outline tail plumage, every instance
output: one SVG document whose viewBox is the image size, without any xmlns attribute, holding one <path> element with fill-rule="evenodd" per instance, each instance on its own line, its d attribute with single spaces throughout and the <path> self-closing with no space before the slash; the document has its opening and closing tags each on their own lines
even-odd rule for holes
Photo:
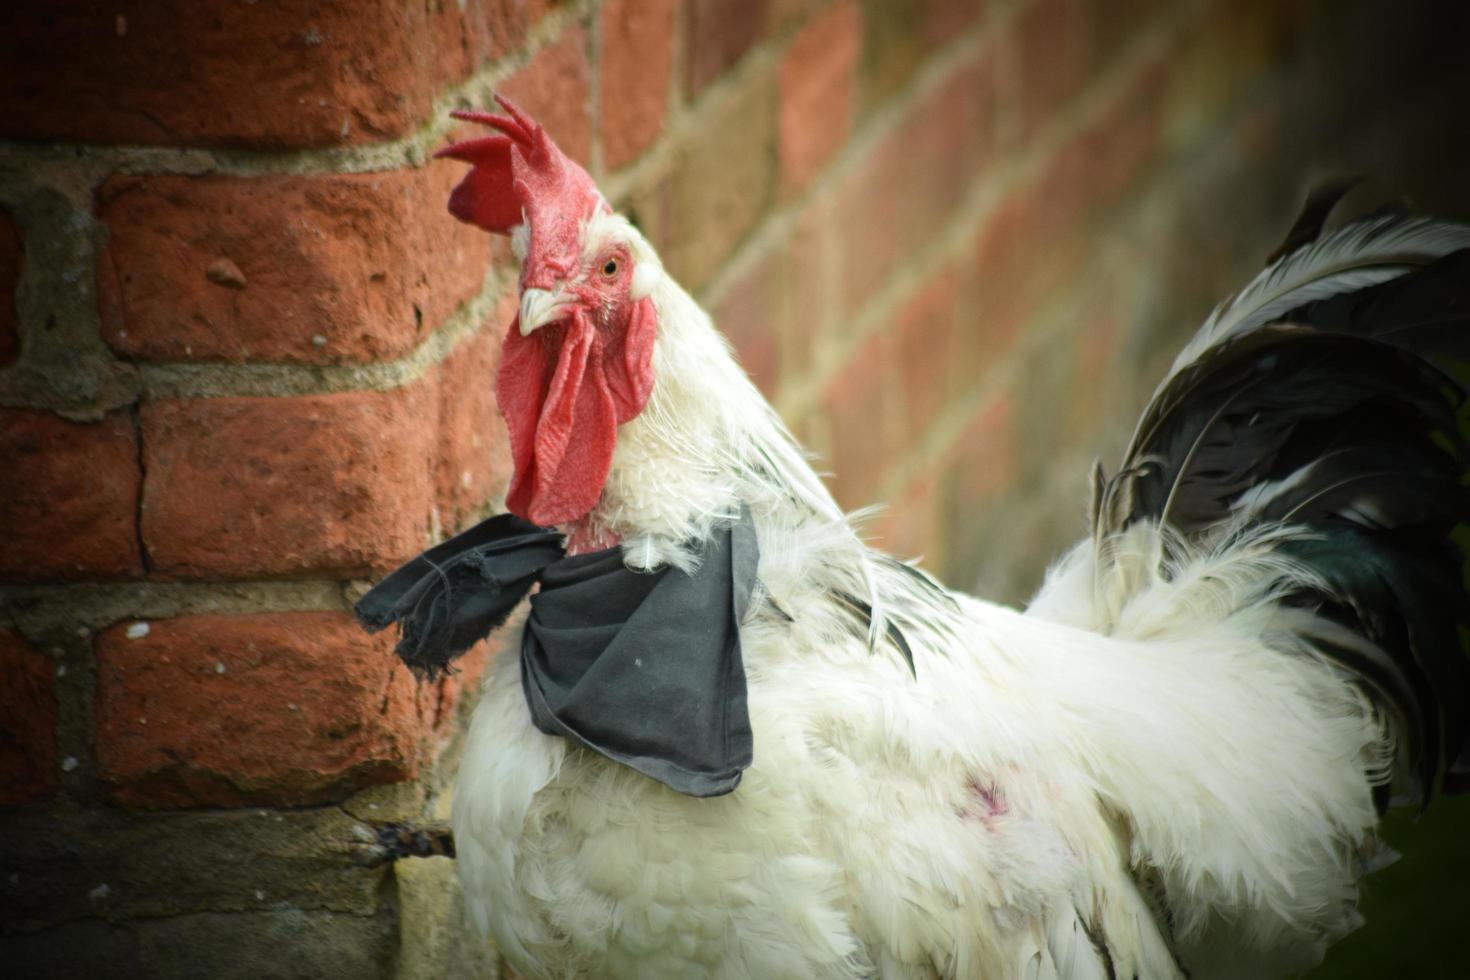
<svg viewBox="0 0 1470 980">
<path fill-rule="evenodd" d="M 1470 791 L 1470 673 L 1459 632 L 1470 623 L 1459 535 L 1470 519 L 1470 444 L 1462 429 L 1467 390 L 1454 376 L 1456 361 L 1470 362 L 1470 227 L 1400 215 L 1378 215 L 1320 235 L 1325 209 L 1320 195 L 1288 240 L 1293 249 L 1212 315 L 1172 368 L 1145 410 L 1116 475 L 1094 471 L 1093 534 L 1051 572 L 1027 613 L 1129 640 L 1169 640 L 1186 656 L 1191 641 L 1209 644 L 1222 628 L 1246 650 L 1328 664 L 1339 681 L 1298 703 L 1260 689 L 1261 702 L 1326 720 L 1352 713 L 1330 690 L 1355 699 L 1369 720 L 1368 728 L 1343 727 L 1354 739 L 1375 728 L 1387 735 L 1378 749 L 1365 741 L 1346 770 L 1335 770 L 1323 745 L 1281 744 L 1278 759 L 1294 760 L 1298 781 L 1265 785 L 1260 774 L 1275 764 L 1254 754 L 1226 791 L 1248 797 L 1249 827 L 1295 857 L 1294 884 L 1274 892 L 1267 869 L 1238 872 L 1245 846 L 1220 858 L 1157 832 L 1152 817 L 1167 817 L 1140 782 L 1135 798 L 1117 800 L 1131 825 L 1133 872 L 1163 880 L 1156 918 L 1173 924 L 1177 949 L 1198 975 L 1226 975 L 1224 950 L 1243 958 L 1242 976 L 1278 968 L 1270 953 L 1330 940 L 1353 926 L 1354 880 L 1378 859 L 1366 794 L 1359 812 L 1348 798 L 1372 790 L 1379 813 L 1389 805 L 1392 785 L 1425 804 L 1442 772 L 1445 792 Z M 1250 752 L 1266 751 L 1261 739 L 1297 737 L 1268 711 L 1240 718 L 1209 736 L 1231 745 L 1245 736 L 1231 725 L 1255 725 Z M 1218 675 L 1223 698 L 1278 681 L 1254 659 L 1261 676 Z M 1310 801 L 1290 819 L 1279 803 Z M 1234 876 L 1250 886 L 1218 888 Z"/>
<path fill-rule="evenodd" d="M 1356 677 L 1371 697 L 1395 720 L 1409 784 L 1426 803 L 1440 764 L 1443 737 L 1446 791 L 1470 790 L 1470 674 L 1457 631 L 1470 623 L 1461 552 L 1450 536 L 1470 515 L 1470 495 L 1464 484 L 1470 449 L 1459 425 L 1466 389 L 1447 372 L 1458 357 L 1470 361 L 1470 227 L 1395 214 L 1362 220 L 1302 246 L 1275 263 L 1244 291 L 1217 310 L 1180 357 L 1148 406 L 1116 476 L 1098 481 L 1093 520 L 1097 575 L 1107 576 L 1109 544 L 1136 522 L 1155 522 L 1179 539 L 1273 527 L 1291 528 L 1276 548 L 1303 569 L 1280 602 L 1310 609 L 1342 630 L 1313 626 L 1312 647 Z"/>
</svg>

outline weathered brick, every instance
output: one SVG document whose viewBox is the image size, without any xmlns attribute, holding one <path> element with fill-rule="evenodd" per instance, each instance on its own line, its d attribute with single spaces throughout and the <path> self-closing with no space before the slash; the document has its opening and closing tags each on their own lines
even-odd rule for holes
<svg viewBox="0 0 1470 980">
<path fill-rule="evenodd" d="M 782 62 L 779 79 L 778 145 L 783 187 L 790 191 L 807 183 L 846 141 L 852 126 L 855 103 L 856 70 L 861 46 L 860 10 L 854 0 L 843 0 L 816 17 L 797 35 Z"/>
<path fill-rule="evenodd" d="M 668 106 L 672 69 L 675 0 L 612 0 L 601 9 L 601 46 L 599 54 L 600 132 L 604 167 L 613 170 L 632 162 L 663 130 Z"/>
<path fill-rule="evenodd" d="M 436 77 L 440 86 L 452 83 L 468 75 L 486 61 L 520 50 L 529 38 L 531 28 L 550 10 L 555 0 L 464 0 L 464 2 L 428 4 L 427 13 L 436 20 Z"/>
<path fill-rule="evenodd" d="M 1036 0 L 1018 13 L 1014 24 L 1016 52 L 1015 62 L 1020 74 L 1020 125 L 1022 139 L 1030 139 L 1079 94 L 1091 71 L 1088 22 L 1089 8 L 1082 0 Z"/>
<path fill-rule="evenodd" d="M 1099 66 L 1106 64 L 1124 51 L 1133 40 L 1145 32 L 1150 21 L 1171 6 L 1166 0 L 1112 0 L 1104 10 L 1097 11 L 1090 19 L 1091 43 L 1094 59 Z"/>
<path fill-rule="evenodd" d="M 27 643 L 22 636 L 7 630 L 0 630 L 0 672 L 6 680 L 0 687 L 0 807 L 40 801 L 52 797 L 57 789 L 57 703 L 53 690 L 54 668 L 50 658 Z"/>
<path fill-rule="evenodd" d="M 952 371 L 957 366 L 962 369 L 953 374 L 974 377 L 983 367 L 974 363 L 956 365 L 957 334 L 961 328 L 962 271 L 954 265 L 942 269 L 913 293 L 898 313 L 895 329 L 898 339 L 904 394 L 906 431 L 914 435 L 922 434 L 938 418 L 955 387 Z"/>
<path fill-rule="evenodd" d="M 1074 281 L 1088 242 L 1084 220 L 1088 212 L 1091 174 L 1090 160 L 1074 146 L 1054 156 L 1029 184 L 1017 188 L 997 206 L 977 235 L 975 253 L 979 290 L 978 321 L 983 333 L 969 338 L 990 354 L 997 352 L 1022 330 L 1026 322 L 1057 295 L 1059 288 Z"/>
<path fill-rule="evenodd" d="M 985 0 L 927 0 L 923 23 L 924 36 L 930 50 L 938 49 L 951 41 L 978 21 L 985 8 Z"/>
<path fill-rule="evenodd" d="M 760 37 L 766 18 L 766 0 L 688 0 L 686 17 L 686 89 L 691 98 L 697 96 L 720 74 L 735 63 Z"/>
<path fill-rule="evenodd" d="M 674 169 L 660 184 L 636 197 L 632 208 L 639 222 L 655 243 L 667 268 L 686 288 L 697 291 L 752 228 L 769 204 L 774 177 L 772 145 L 774 137 L 773 83 L 769 74 L 762 73 L 749 77 L 740 88 L 722 94 L 719 102 L 700 114 L 681 146 Z"/>
<path fill-rule="evenodd" d="M 980 175 L 995 144 L 995 75 L 992 54 L 986 49 L 955 68 L 953 74 L 877 144 L 863 162 L 846 175 L 838 191 L 836 207 L 842 223 L 843 310 L 858 311 L 896 268 L 943 227 Z"/>
<path fill-rule="evenodd" d="M 514 313 L 510 296 L 477 335 L 460 345 L 439 368 L 438 396 L 440 400 L 437 430 L 439 446 L 435 475 L 436 497 L 442 527 L 449 529 L 460 527 L 467 516 L 503 491 L 509 479 L 508 435 L 496 404 L 494 385 L 501 341 Z"/>
<path fill-rule="evenodd" d="M 948 471 L 954 500 L 961 509 L 971 508 L 1011 486 L 1015 470 L 1016 447 L 1012 431 L 1013 396 L 1009 391 L 998 394 L 979 409 L 974 418 L 954 444 L 948 456 Z M 951 521 L 950 526 L 958 526 L 957 522 Z"/>
<path fill-rule="evenodd" d="M 834 495 L 844 508 L 853 509 L 875 503 L 874 494 L 896 460 L 894 456 L 904 437 L 902 387 L 899 378 L 896 335 L 881 331 L 866 341 L 829 383 L 822 396 L 822 408 L 830 429 L 829 465 Z"/>
<path fill-rule="evenodd" d="M 1079 182 L 1087 197 L 1087 207 L 1092 208 L 1113 204 L 1133 183 L 1160 148 L 1163 111 L 1169 76 L 1166 63 L 1159 59 L 1145 66 L 1122 95 L 1075 137 L 1064 153 L 1075 153 L 1086 168 L 1087 178 Z"/>
<path fill-rule="evenodd" d="M 1221 115 L 1241 93 L 1242 87 L 1282 54 L 1284 47 L 1301 31 L 1303 16 L 1312 5 L 1298 2 L 1253 2 L 1232 4 L 1218 2 L 1206 6 L 1199 19 L 1180 35 L 1180 44 L 1169 52 L 1171 81 L 1165 124 L 1169 142 L 1177 147 L 1202 138 L 1221 122 Z M 1413 46 L 1380 45 L 1382 51 L 1397 51 L 1403 58 L 1414 60 Z M 1450 37 L 1458 37 L 1464 32 L 1452 26 L 1444 32 Z M 1396 74 L 1400 74 L 1410 66 L 1404 65 Z"/>
<path fill-rule="evenodd" d="M 833 291 L 828 259 L 831 246 L 831 216 L 825 198 L 811 201 L 788 228 L 785 237 L 774 242 L 710 307 L 717 326 L 732 341 L 741 364 L 768 397 L 778 396 L 782 384 L 800 381 L 812 364 L 817 343 L 831 318 Z"/>
<path fill-rule="evenodd" d="M 446 215 L 445 202 L 462 169 L 442 162 L 422 169 L 366 174 L 322 175 L 113 177 L 98 192 L 99 217 L 109 226 L 109 241 L 99 265 L 99 300 L 105 339 L 122 354 L 152 360 L 259 360 L 322 363 L 384 359 L 403 355 L 481 288 L 488 259 L 487 235 Z"/>
<path fill-rule="evenodd" d="M 11 12 L 0 48 L 0 89 L 7 93 L 7 134 L 20 138 L 179 145 L 202 144 L 265 147 L 318 146 L 384 139 L 408 132 L 425 117 L 433 102 L 437 61 L 428 5 L 383 0 L 346 4 L 301 0 L 264 4 L 206 0 L 123 0 L 103 7 L 86 0 L 57 0 L 21 5 Z"/>
<path fill-rule="evenodd" d="M 436 691 L 419 687 L 392 654 L 392 634 L 369 636 L 343 612 L 286 613 L 188 616 L 149 623 L 144 635 L 131 623 L 118 624 L 97 637 L 97 764 L 112 800 L 133 807 L 311 803 L 341 798 L 357 788 L 413 778 L 427 750 L 425 737 L 434 719 Z"/>
<path fill-rule="evenodd" d="M 777 249 L 768 252 L 752 264 L 711 311 L 716 325 L 732 343 L 741 366 L 768 397 L 774 394 L 779 377 L 780 341 L 783 326 L 782 307 L 783 250 Z"/>
<path fill-rule="evenodd" d="M 805 375 L 812 367 L 818 346 L 836 321 L 837 277 L 833 255 L 836 245 L 830 195 L 823 195 L 808 203 L 798 215 L 786 246 L 783 261 L 785 303 L 781 336 L 781 372 L 784 379 L 795 379 Z"/>
<path fill-rule="evenodd" d="M 982 4 L 979 0 L 863 0 L 863 84 L 862 99 L 865 109 L 877 105 L 899 90 L 918 69 L 927 55 L 948 43 L 978 18 Z"/>
<path fill-rule="evenodd" d="M 16 295 L 23 253 L 20 232 L 7 212 L 0 210 L 0 369 L 15 361 L 19 353 L 20 341 Z"/>
<path fill-rule="evenodd" d="M 1085 446 L 1094 441 L 1100 427 L 1109 419 L 1106 411 L 1115 381 L 1115 368 L 1120 356 L 1118 348 L 1122 330 L 1115 289 L 1110 289 L 1068 347 L 1072 366 L 1066 389 L 1072 403 L 1068 407 L 1065 430 L 1067 441 Z"/>
<path fill-rule="evenodd" d="M 797 27 L 807 16 L 825 5 L 825 0 L 767 0 L 766 9 L 766 31 L 768 35 L 775 36 Z"/>
<path fill-rule="evenodd" d="M 500 89 L 541 123 L 560 148 L 570 157 L 584 164 L 589 163 L 591 143 L 591 122 L 589 112 L 589 90 L 590 68 L 588 64 L 586 31 L 579 26 L 572 26 L 555 42 L 537 53 L 528 64 L 505 82 Z"/>
<path fill-rule="evenodd" d="M 229 578 L 320 573 L 364 576 L 393 567 L 427 545 L 433 493 L 437 393 L 427 379 L 400 389 L 297 397 L 246 397 L 165 400 L 146 404 L 142 411 L 145 469 L 141 529 L 157 575 L 174 578 L 219 577 Z"/>
<path fill-rule="evenodd" d="M 0 853 L 6 854 L 5 875 L 0 876 L 0 914 L 10 934 L 48 928 L 62 922 L 104 914 L 115 920 L 157 919 L 208 909 L 224 914 L 271 907 L 324 908 L 352 916 L 367 915 L 382 907 L 382 869 L 370 866 L 375 850 L 366 825 L 338 807 L 309 807 L 286 811 L 249 808 L 142 814 L 113 807 L 39 807 L 5 814 L 0 821 Z M 78 973 L 20 973 L 29 977 L 135 977 L 141 974 L 103 970 Z M 88 895 L 102 882 L 110 885 L 104 899 Z M 0 938 L 0 956 L 9 951 Z M 7 973 L 16 973 L 7 958 Z"/>
<path fill-rule="evenodd" d="M 20 138 L 176 145 L 220 145 L 264 148 L 311 147 L 369 142 L 407 135 L 428 118 L 439 90 L 468 76 L 488 60 L 519 50 L 550 6 L 549 0 L 467 0 L 461 3 L 408 4 L 385 0 L 347 4 L 302 0 L 265 4 L 210 0 L 123 0 L 103 8 L 84 0 L 56 0 L 15 10 L 0 41 L 0 89 L 8 94 L 7 134 Z"/>
<path fill-rule="evenodd" d="M 977 237 L 976 268 L 981 291 L 977 330 L 967 338 L 978 356 L 993 356 L 1062 286 L 1075 281 L 1097 217 L 1119 201 L 1158 154 L 1166 72 L 1161 62 L 1146 66 L 1126 92 L 1051 156 L 1027 184 L 1018 187 L 996 208 Z"/>
<path fill-rule="evenodd" d="M 515 646 L 508 655 L 504 643 L 505 632 L 504 628 L 475 645 L 453 662 L 453 672 L 441 677 L 435 685 L 434 731 L 448 738 L 458 729 L 458 710 L 465 701 L 467 692 L 472 696 L 478 692 L 484 673 L 498 657 L 505 655 L 518 656 L 519 648 Z"/>
<path fill-rule="evenodd" d="M 923 557 L 922 566 L 931 570 L 941 566 L 943 559 L 943 536 L 939 530 L 941 492 L 941 482 L 935 473 L 926 473 L 907 482 L 892 500 L 883 502 L 888 506 L 878 518 L 875 528 L 875 544 L 887 553 L 907 558 Z"/>
<path fill-rule="evenodd" d="M 156 980 L 190 980 L 206 976 L 214 980 L 250 980 L 272 973 L 288 976 L 352 978 L 356 980 L 400 980 L 396 967 L 400 928 L 394 913 L 385 908 L 370 916 L 344 915 L 310 906 L 295 908 L 281 904 L 240 915 L 225 916 L 204 912 L 127 924 L 138 945 L 138 961 L 147 966 L 137 974 Z"/>
<path fill-rule="evenodd" d="M 0 518 L 0 575 L 12 579 L 62 579 L 92 576 L 138 575 L 142 570 L 136 527 L 140 475 L 133 423 L 128 413 L 116 413 L 95 424 L 74 423 L 46 413 L 0 409 Z"/>
</svg>

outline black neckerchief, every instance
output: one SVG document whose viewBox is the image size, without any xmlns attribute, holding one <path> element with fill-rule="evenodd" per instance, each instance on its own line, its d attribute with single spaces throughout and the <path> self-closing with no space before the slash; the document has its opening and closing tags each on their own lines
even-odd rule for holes
<svg viewBox="0 0 1470 980">
<path fill-rule="evenodd" d="M 412 670 L 432 678 L 477 641 L 496 629 L 538 581 L 521 648 L 522 684 L 533 721 L 542 732 L 563 736 L 687 795 L 705 797 L 732 792 L 753 757 L 739 629 L 754 587 L 758 553 L 754 527 L 746 510 L 738 521 L 715 529 L 692 576 L 670 566 L 645 574 L 626 568 L 619 548 L 565 558 L 560 535 L 507 514 L 494 517 L 423 553 L 388 576 L 356 604 L 357 617 L 371 631 L 399 623 L 398 655 Z"/>
</svg>

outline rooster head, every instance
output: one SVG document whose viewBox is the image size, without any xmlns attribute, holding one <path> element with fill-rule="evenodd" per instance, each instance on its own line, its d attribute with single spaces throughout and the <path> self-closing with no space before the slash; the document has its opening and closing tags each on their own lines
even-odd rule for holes
<svg viewBox="0 0 1470 980">
<path fill-rule="evenodd" d="M 618 426 L 636 417 L 645 407 L 653 386 L 653 352 L 657 318 L 651 292 L 658 275 L 657 260 L 629 225 L 616 217 L 587 172 L 563 154 L 535 121 L 504 97 L 495 96 L 505 115 L 463 111 L 452 114 L 457 118 L 492 126 L 497 134 L 448 146 L 436 155 L 472 164 L 471 171 L 450 195 L 449 210 L 459 220 L 510 236 L 522 260 L 519 313 L 506 335 L 496 383 L 497 401 L 509 429 L 514 467 L 506 505 L 511 512 L 540 526 L 568 525 L 587 515 L 598 502 L 609 472 Z"/>
</svg>

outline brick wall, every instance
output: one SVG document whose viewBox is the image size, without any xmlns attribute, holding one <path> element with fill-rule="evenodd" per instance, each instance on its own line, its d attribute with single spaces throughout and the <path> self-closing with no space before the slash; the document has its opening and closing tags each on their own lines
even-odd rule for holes
<svg viewBox="0 0 1470 980">
<path fill-rule="evenodd" d="M 1187 330 L 1272 249 L 1313 177 L 1366 169 L 1436 209 L 1470 217 L 1463 118 L 1465 16 L 1448 5 L 1399 18 L 1386 5 L 1144 0 L 606 0 L 159 2 L 55 0 L 12 11 L 0 53 L 0 579 L 0 853 L 0 957 L 26 975 L 439 977 L 496 969 L 493 953 L 462 941 L 448 860 L 372 861 L 377 825 L 444 817 L 466 696 L 492 650 L 478 650 L 460 676 L 418 687 L 347 613 L 366 583 L 443 535 L 497 509 L 509 473 L 490 383 L 514 283 L 506 247 L 448 219 L 442 204 L 460 168 L 427 160 L 455 131 L 448 108 L 485 105 L 496 88 L 521 101 L 649 233 L 672 271 L 709 305 L 758 382 L 825 462 L 844 505 L 894 502 L 871 526 L 880 542 L 992 596 L 1022 598 L 1047 560 L 1082 531 L 1083 476 L 1094 455 L 1116 455 L 1127 423 Z"/>
</svg>

